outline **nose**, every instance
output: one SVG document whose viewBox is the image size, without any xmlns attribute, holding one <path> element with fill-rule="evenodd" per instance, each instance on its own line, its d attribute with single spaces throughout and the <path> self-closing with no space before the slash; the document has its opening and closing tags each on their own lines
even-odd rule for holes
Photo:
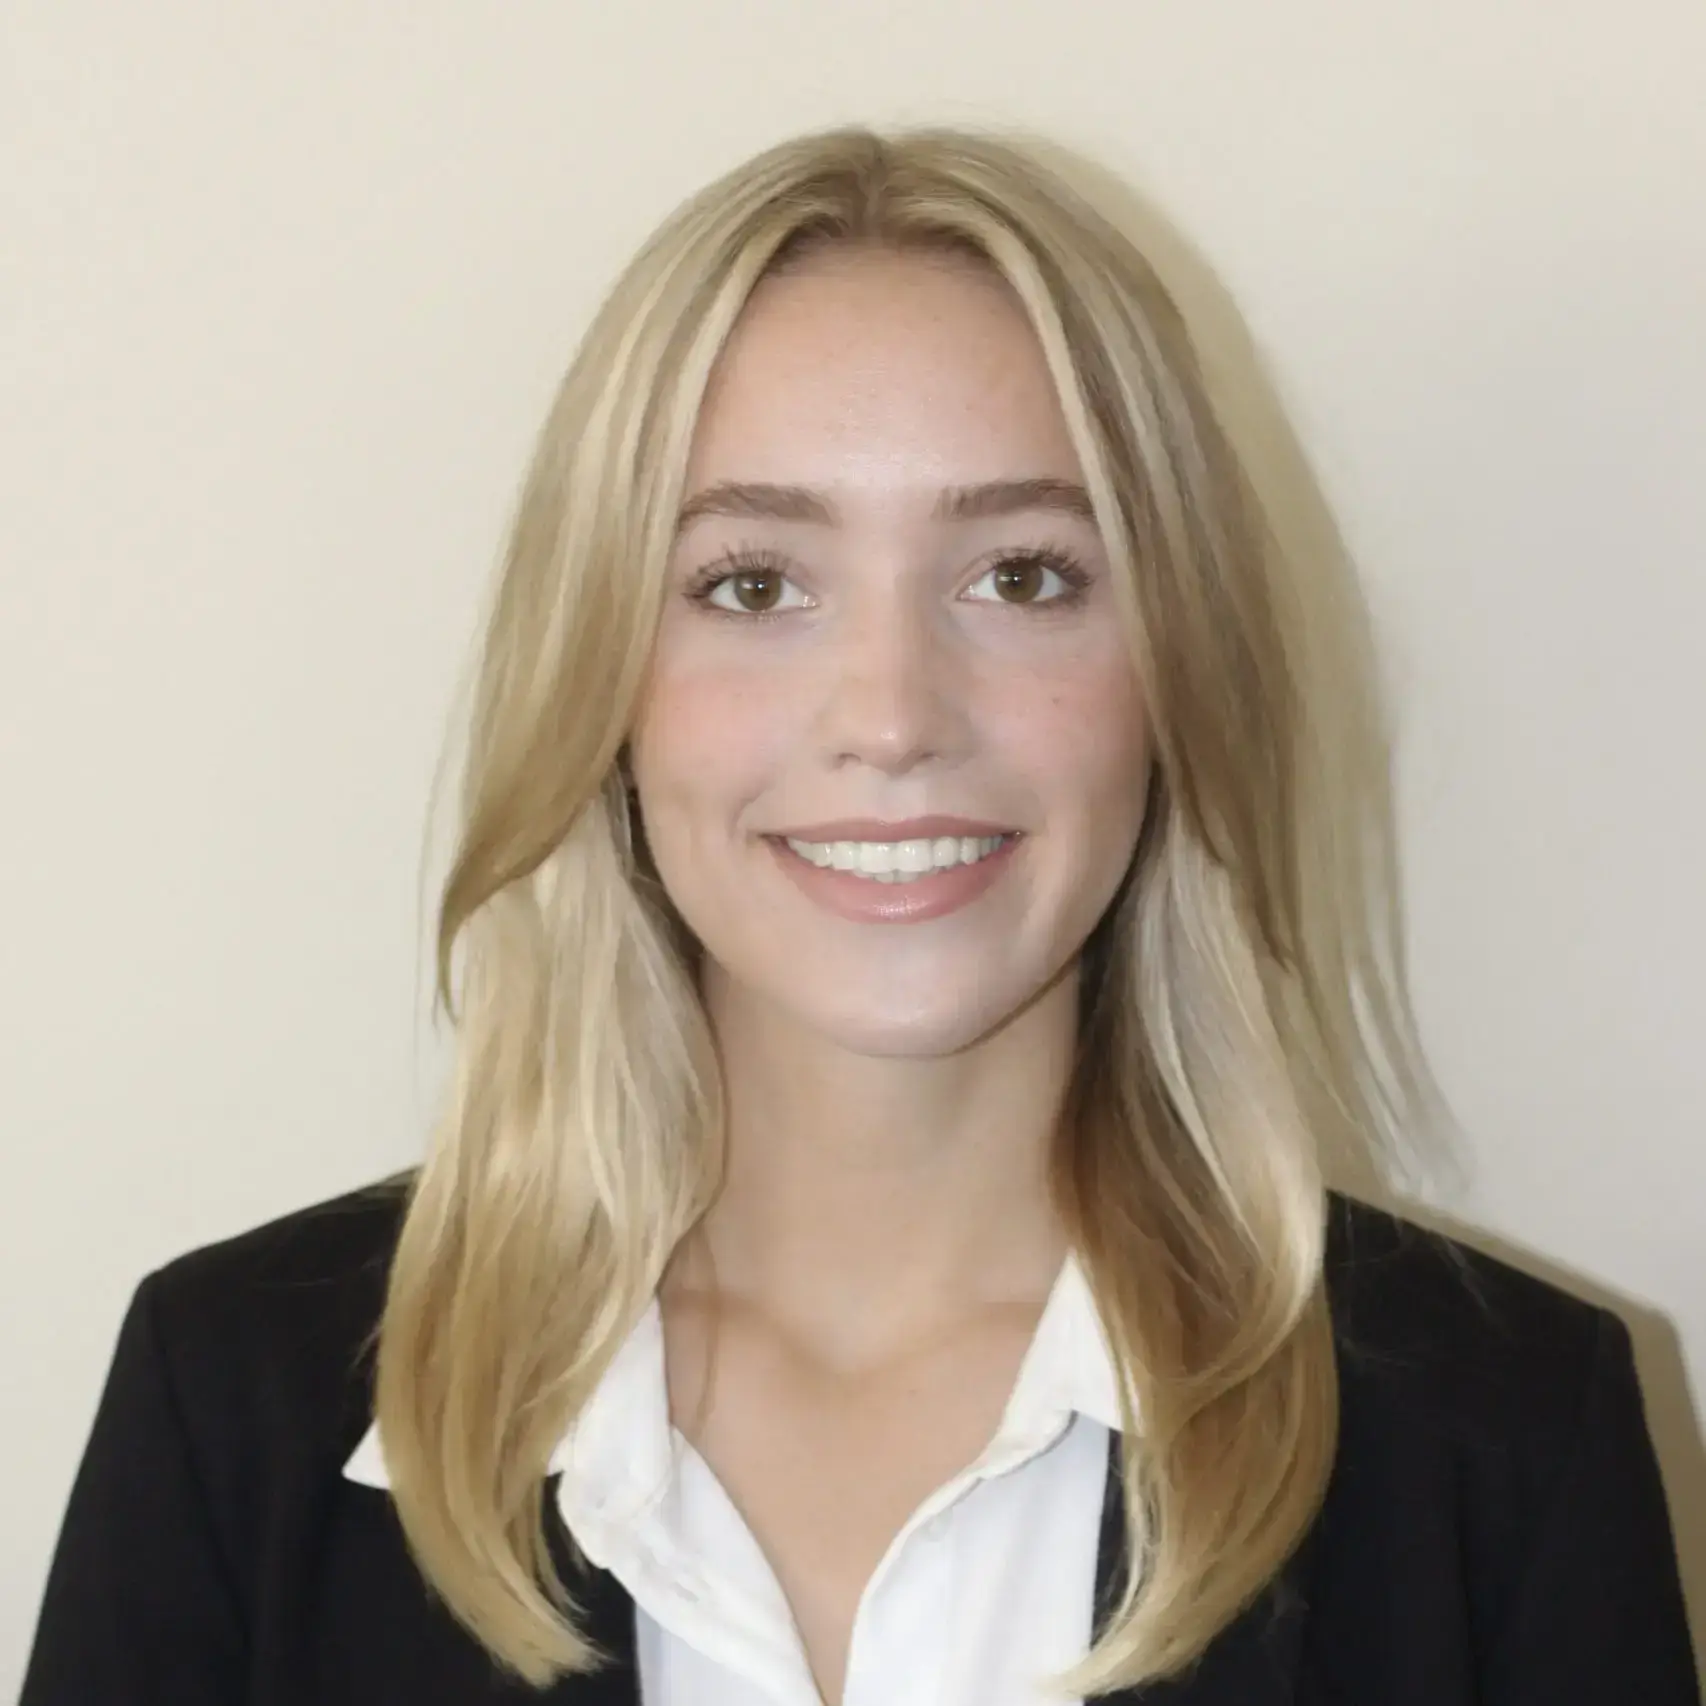
<svg viewBox="0 0 1706 1706">
<path fill-rule="evenodd" d="M 888 774 L 903 775 L 920 766 L 953 755 L 962 743 L 966 712 L 961 678 L 963 671 L 951 642 L 928 610 L 894 588 L 843 611 L 826 643 L 817 731 L 821 748 L 834 768 L 865 765 Z"/>
</svg>

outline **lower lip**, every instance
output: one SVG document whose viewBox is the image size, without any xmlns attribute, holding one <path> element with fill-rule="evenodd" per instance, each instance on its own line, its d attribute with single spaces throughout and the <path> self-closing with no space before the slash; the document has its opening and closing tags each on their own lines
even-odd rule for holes
<svg viewBox="0 0 1706 1706">
<path fill-rule="evenodd" d="M 790 878 L 810 900 L 841 917 L 858 922 L 913 923 L 935 919 L 956 911 L 982 896 L 1001 877 L 1021 837 L 1009 836 L 994 852 L 970 865 L 959 864 L 899 883 L 887 883 L 828 867 L 819 867 L 793 850 L 784 839 L 763 838 Z"/>
</svg>

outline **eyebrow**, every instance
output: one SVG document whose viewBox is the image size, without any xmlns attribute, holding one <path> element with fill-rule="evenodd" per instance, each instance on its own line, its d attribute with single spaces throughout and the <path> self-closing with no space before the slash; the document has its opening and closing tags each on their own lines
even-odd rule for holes
<svg viewBox="0 0 1706 1706">
<path fill-rule="evenodd" d="M 1075 482 L 1049 478 L 1033 478 L 996 481 L 945 489 L 939 496 L 933 514 L 939 520 L 978 520 L 1037 510 L 1065 513 L 1094 524 L 1094 509 L 1086 489 Z M 678 534 L 699 519 L 711 516 L 774 520 L 832 526 L 838 521 L 833 505 L 819 493 L 804 487 L 763 483 L 719 482 L 700 491 L 683 504 L 677 523 Z"/>
</svg>

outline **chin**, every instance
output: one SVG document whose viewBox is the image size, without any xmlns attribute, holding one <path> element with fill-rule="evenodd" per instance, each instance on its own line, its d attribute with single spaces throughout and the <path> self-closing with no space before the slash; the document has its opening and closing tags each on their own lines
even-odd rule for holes
<svg viewBox="0 0 1706 1706">
<path fill-rule="evenodd" d="M 941 1003 L 906 1014 L 869 1008 L 853 1011 L 844 1008 L 832 1011 L 794 1009 L 801 1025 L 852 1054 L 875 1058 L 924 1060 L 949 1056 L 976 1045 L 1001 1025 L 1010 1012 L 1006 1004 L 988 1002 L 987 998 L 976 1002 Z"/>
</svg>

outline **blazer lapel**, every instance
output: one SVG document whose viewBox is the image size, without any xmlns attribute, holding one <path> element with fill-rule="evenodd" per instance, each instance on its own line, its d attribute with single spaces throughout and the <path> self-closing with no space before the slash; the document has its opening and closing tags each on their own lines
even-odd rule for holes
<svg viewBox="0 0 1706 1706">
<path fill-rule="evenodd" d="M 1312 1554 L 1313 1529 L 1301 1548 L 1247 1609 L 1217 1636 L 1188 1672 L 1165 1681 L 1096 1697 L 1107 1706 L 1294 1706 L 1306 1608 L 1304 1592 Z M 1117 1434 L 1110 1438 L 1109 1466 L 1096 1571 L 1095 1633 L 1101 1635 L 1113 1606 L 1115 1585 L 1123 1579 L 1127 1564 L 1120 1439 Z"/>
<path fill-rule="evenodd" d="M 1312 1536 L 1244 1613 L 1218 1635 L 1192 1668 L 1183 1675 L 1139 1689 L 1118 1691 L 1097 1698 L 1107 1706 L 1294 1706 L 1306 1608 L 1304 1593 L 1312 1549 Z M 548 1528 L 560 1575 L 570 1584 L 582 1611 L 582 1627 L 613 1661 L 595 1675 L 566 1679 L 538 1699 L 573 1706 L 641 1706 L 635 1646 L 634 1600 L 614 1576 L 569 1553 L 553 1493 L 547 1496 Z M 1127 1568 L 1119 1435 L 1111 1435 L 1095 1579 L 1094 1628 L 1099 1635 L 1112 1608 L 1114 1589 Z"/>
<path fill-rule="evenodd" d="M 590 1563 L 570 1541 L 556 1494 L 558 1477 L 553 1475 L 545 1482 L 546 1537 L 560 1578 L 569 1589 L 580 1612 L 575 1621 L 592 1642 L 609 1656 L 610 1663 L 596 1673 L 559 1679 L 547 1692 L 531 1698 L 551 1706 L 641 1706 L 636 1648 L 635 1607 L 631 1594 L 612 1573 Z"/>
</svg>

